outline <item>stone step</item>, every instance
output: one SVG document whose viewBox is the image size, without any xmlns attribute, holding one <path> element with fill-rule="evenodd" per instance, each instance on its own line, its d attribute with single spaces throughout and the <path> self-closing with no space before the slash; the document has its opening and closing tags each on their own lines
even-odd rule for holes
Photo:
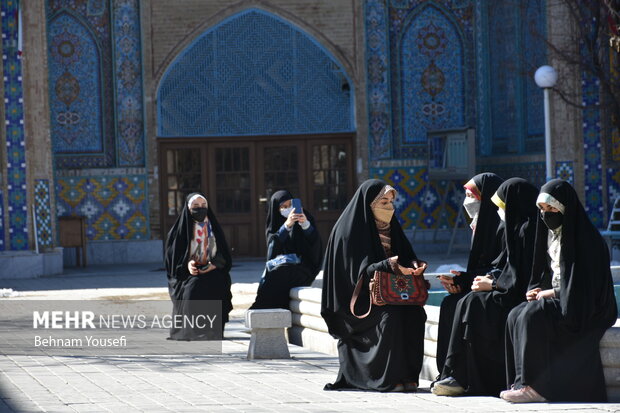
<svg viewBox="0 0 620 413">
<path fill-rule="evenodd" d="M 338 341 L 328 334 L 327 327 L 320 315 L 321 289 L 316 287 L 301 287 L 292 289 L 290 293 L 293 324 L 288 333 L 290 342 L 320 352 L 337 356 L 337 345 Z M 620 401 L 620 321 L 615 326 L 608 330 L 601 341 L 600 349 L 609 401 Z M 440 307 L 426 304 L 427 321 L 425 326 L 424 359 L 420 378 L 426 380 L 434 380 L 438 374 L 436 366 L 436 349 L 438 333 L 438 324 Z"/>
</svg>

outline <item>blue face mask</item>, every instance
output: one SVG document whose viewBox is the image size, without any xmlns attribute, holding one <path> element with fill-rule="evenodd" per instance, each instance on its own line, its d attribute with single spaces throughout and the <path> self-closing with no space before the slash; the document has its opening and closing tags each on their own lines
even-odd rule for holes
<svg viewBox="0 0 620 413">
<path fill-rule="evenodd" d="M 293 209 L 293 207 L 289 207 L 289 208 L 280 209 L 280 211 L 281 215 L 285 218 L 288 218 Z"/>
</svg>

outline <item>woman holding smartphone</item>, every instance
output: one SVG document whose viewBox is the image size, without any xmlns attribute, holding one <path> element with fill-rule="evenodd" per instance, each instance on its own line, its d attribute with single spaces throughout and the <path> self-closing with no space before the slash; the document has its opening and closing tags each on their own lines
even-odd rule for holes
<svg viewBox="0 0 620 413">
<path fill-rule="evenodd" d="M 369 294 L 368 281 L 375 271 L 380 271 L 401 274 L 422 274 L 426 263 L 418 260 L 394 213 L 395 189 L 379 180 L 372 179 L 365 182 L 360 186 L 334 226 L 327 245 L 324 267 L 321 313 L 332 336 L 338 339 L 339 371 L 336 381 L 325 386 L 325 390 L 354 389 L 377 391 L 416 391 L 420 372 L 422 368 L 426 314 L 422 306 L 412 305 L 396 305 L 372 306 L 369 315 L 361 320 L 351 312 L 351 301 L 355 287 L 359 280 L 363 280 L 363 287 L 354 310 L 356 315 L 368 312 Z"/>
<path fill-rule="evenodd" d="M 322 243 L 312 215 L 306 210 L 301 207 L 301 200 L 295 199 L 287 190 L 279 190 L 272 195 L 268 208 L 265 231 L 267 250 L 267 261 L 264 274 L 260 282 L 255 301 L 250 309 L 280 308 L 289 309 L 289 292 L 291 288 L 310 285 L 316 277 L 320 269 L 322 258 Z"/>
<path fill-rule="evenodd" d="M 229 272 L 232 265 L 232 258 L 223 232 L 204 195 L 199 193 L 188 194 L 182 211 L 167 237 L 165 262 L 168 279 L 170 297 L 173 303 L 173 316 L 198 316 L 212 311 L 207 301 L 214 300 L 221 301 L 222 319 L 216 318 L 216 323 L 221 322 L 221 330 L 216 332 L 219 337 L 214 337 L 214 332 L 209 329 L 193 328 L 170 328 L 170 339 L 179 340 L 200 340 L 220 338 L 232 307 L 231 280 Z"/>
</svg>

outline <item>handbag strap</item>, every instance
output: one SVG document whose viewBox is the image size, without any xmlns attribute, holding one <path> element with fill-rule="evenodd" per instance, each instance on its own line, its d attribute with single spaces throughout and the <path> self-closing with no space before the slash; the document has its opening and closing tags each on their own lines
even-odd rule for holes
<svg viewBox="0 0 620 413">
<path fill-rule="evenodd" d="M 354 309 L 357 299 L 359 296 L 364 280 L 364 276 L 360 276 L 357 282 L 351 299 L 350 306 L 350 311 L 356 318 L 361 319 L 366 318 L 370 313 L 372 309 L 372 297 L 369 292 L 369 306 L 368 310 L 365 314 L 361 315 L 356 315 Z"/>
</svg>

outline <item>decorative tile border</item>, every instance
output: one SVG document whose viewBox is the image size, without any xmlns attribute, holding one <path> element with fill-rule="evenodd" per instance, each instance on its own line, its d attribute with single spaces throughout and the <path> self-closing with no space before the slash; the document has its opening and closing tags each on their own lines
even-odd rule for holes
<svg viewBox="0 0 620 413">
<path fill-rule="evenodd" d="M 22 62 L 17 50 L 18 40 L 18 20 L 19 0 L 3 0 L 1 6 L 2 44 L 4 76 L 3 80 L 4 84 L 5 126 L 7 146 L 7 189 L 9 246 L 11 250 L 29 250 L 28 233 L 28 216 L 26 182 L 26 159 L 23 109 Z"/>
<path fill-rule="evenodd" d="M 560 161 L 556 163 L 555 171 L 555 176 L 558 178 L 566 181 L 572 185 L 574 185 L 574 169 L 572 161 Z"/>
<path fill-rule="evenodd" d="M 4 210 L 3 195 L 1 187 L 0 190 L 0 251 L 4 251 L 5 249 L 5 235 L 4 216 Z"/>
<path fill-rule="evenodd" d="M 114 39 L 113 44 L 115 56 L 115 78 L 117 117 L 116 124 L 117 166 L 144 166 L 145 159 L 143 108 L 142 71 L 139 4 L 137 0 L 114 0 L 112 11 L 113 31 Z"/>
<path fill-rule="evenodd" d="M 37 238 L 39 247 L 51 247 L 53 243 L 52 230 L 52 222 L 51 199 L 49 185 L 49 180 L 45 179 L 35 179 L 34 196 L 37 233 Z"/>
<path fill-rule="evenodd" d="M 56 188 L 57 216 L 64 216 L 78 215 L 86 217 L 86 230 L 87 238 L 92 241 L 101 240 L 149 239 L 149 229 L 147 195 L 147 177 L 143 175 L 125 175 L 127 176 L 79 177 L 56 177 Z"/>
<path fill-rule="evenodd" d="M 367 0 L 365 10 L 366 52 L 367 87 L 369 134 L 369 146 L 370 160 L 376 160 L 390 158 L 392 154 L 391 123 L 391 105 L 389 48 L 388 35 L 388 7 L 385 0 Z"/>
<path fill-rule="evenodd" d="M 591 77 L 584 73 L 582 78 L 583 112 L 583 122 L 585 190 L 585 209 L 594 225 L 599 228 L 603 227 L 605 220 L 603 213 L 602 174 L 601 134 L 599 100 L 599 81 Z"/>
</svg>

